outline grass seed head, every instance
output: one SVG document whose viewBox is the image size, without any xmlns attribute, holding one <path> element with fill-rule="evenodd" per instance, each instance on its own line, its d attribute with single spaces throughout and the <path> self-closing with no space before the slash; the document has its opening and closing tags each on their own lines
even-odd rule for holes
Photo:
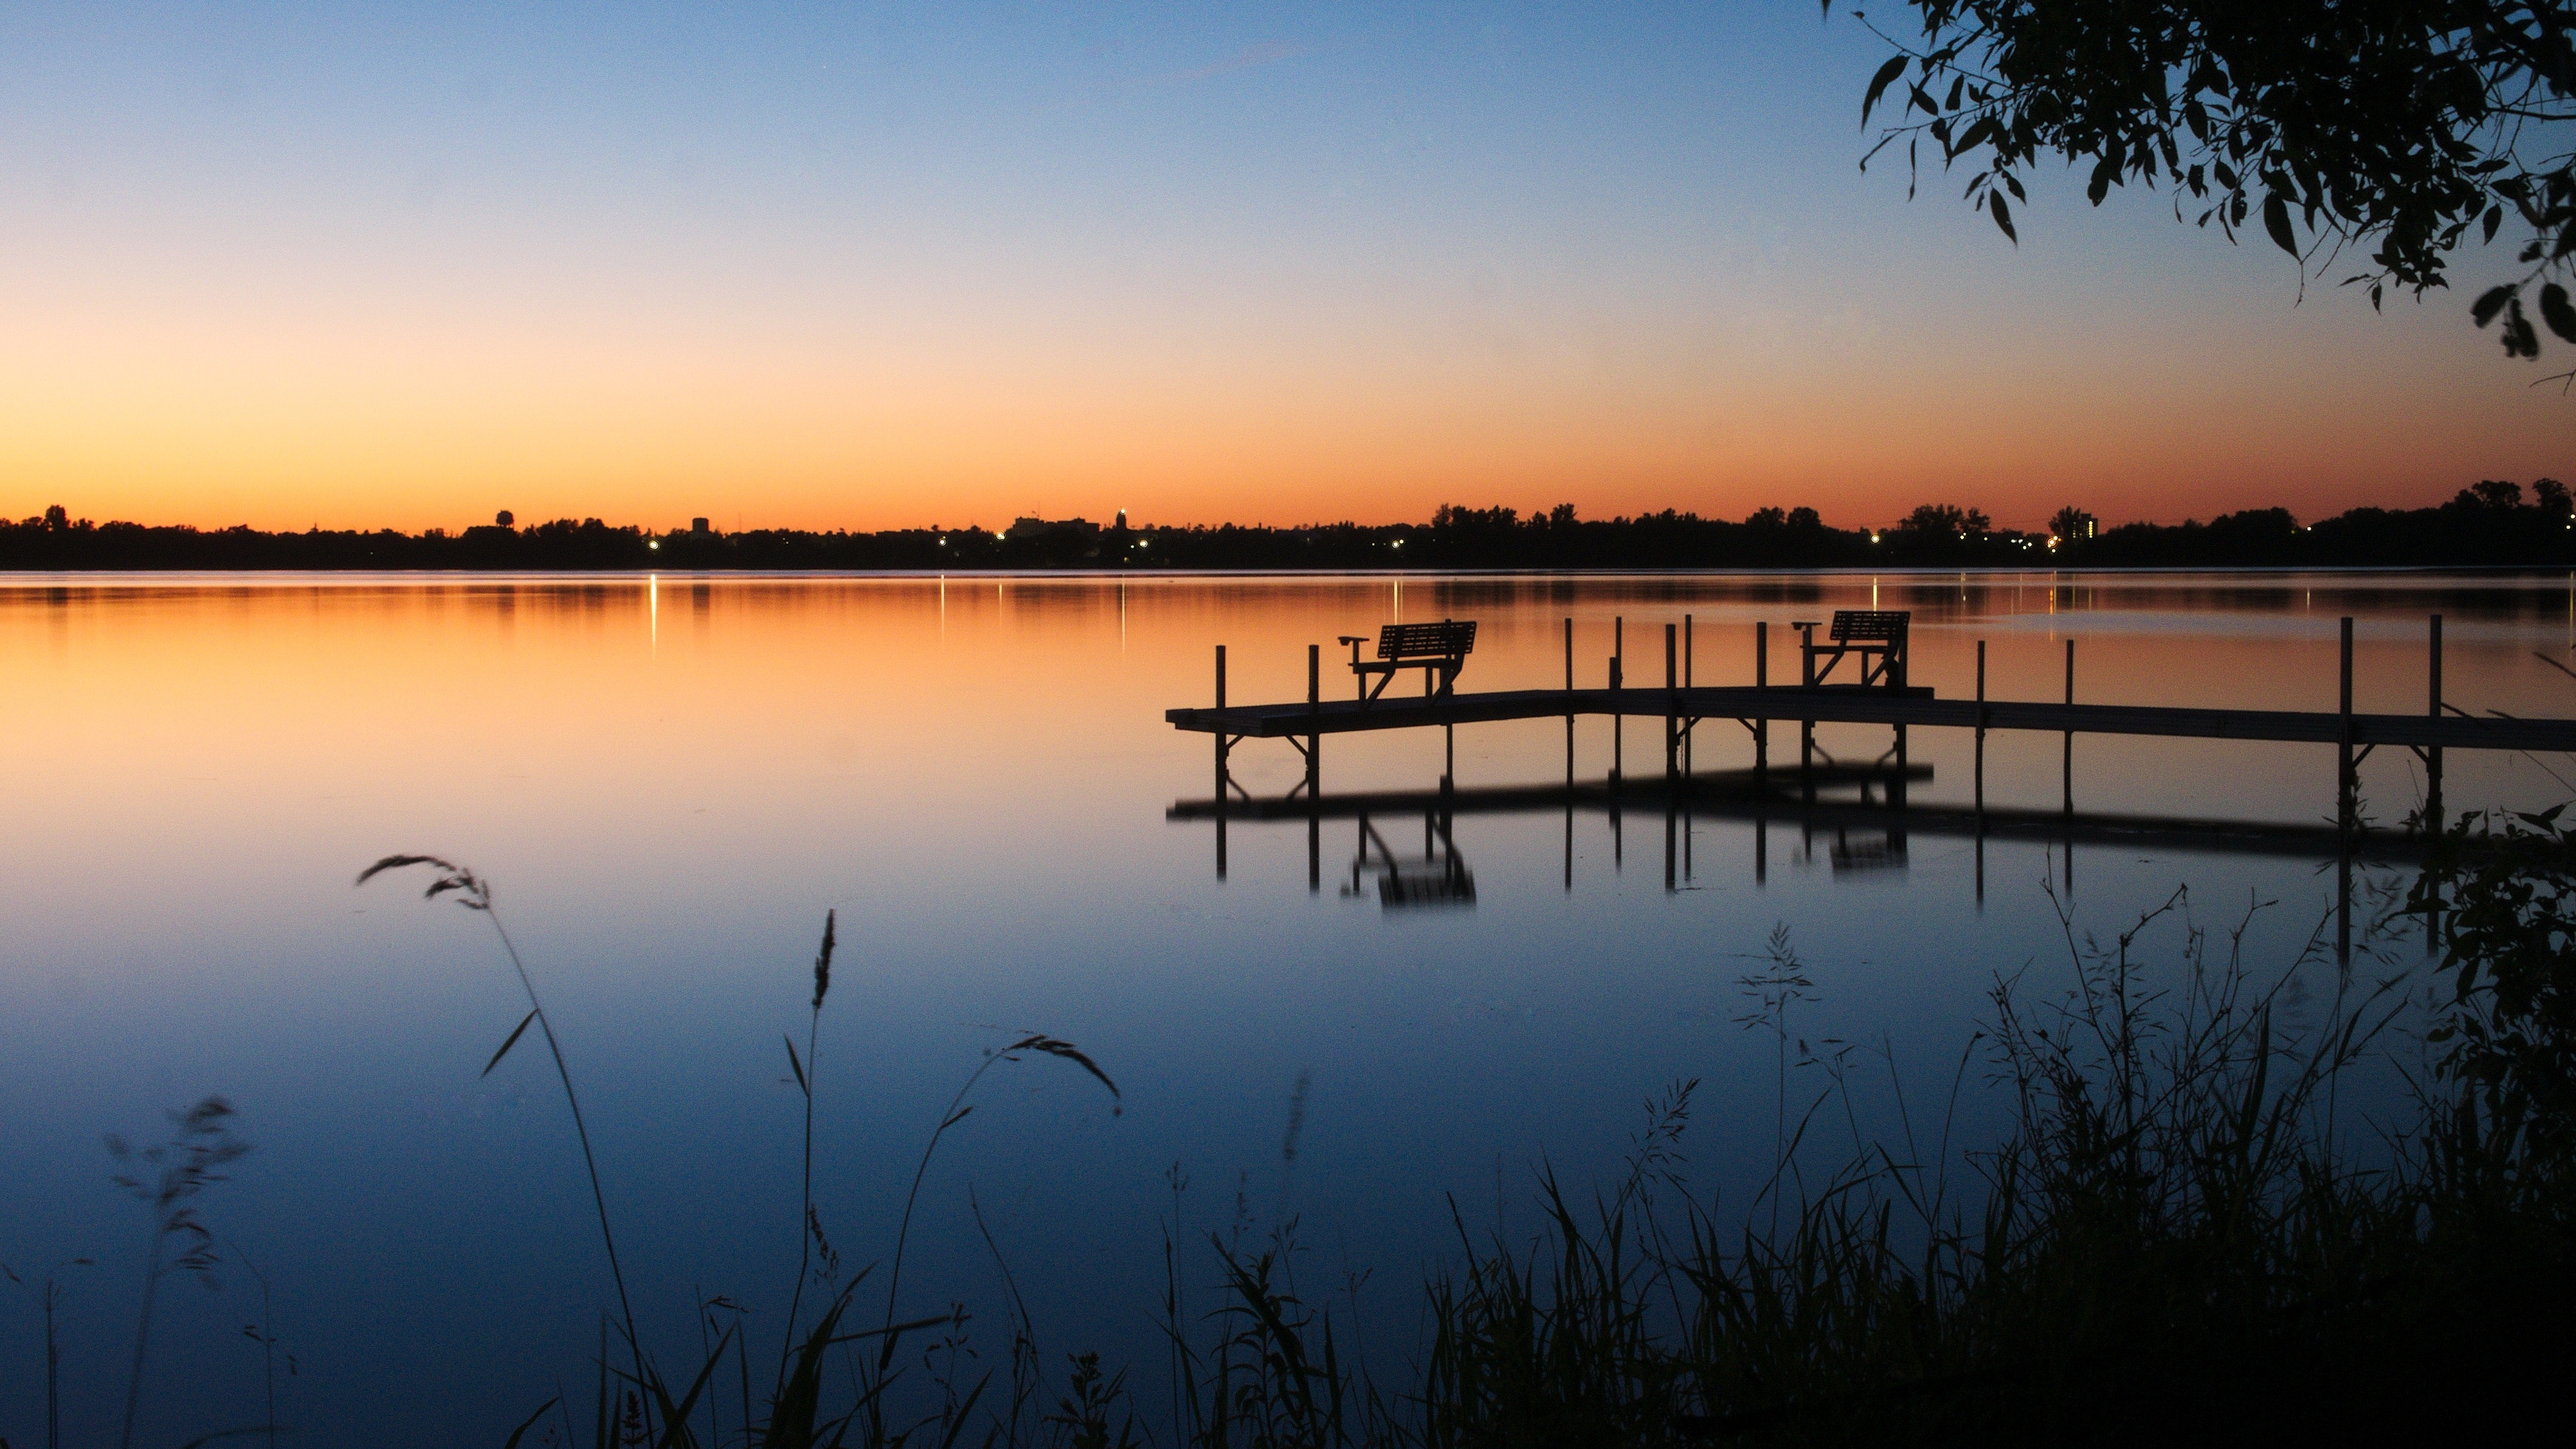
<svg viewBox="0 0 2576 1449">
<path fill-rule="evenodd" d="M 811 1005 L 818 1012 L 829 989 L 831 962 L 836 943 L 836 910 L 827 910 L 826 926 L 814 965 L 814 992 Z"/>
</svg>

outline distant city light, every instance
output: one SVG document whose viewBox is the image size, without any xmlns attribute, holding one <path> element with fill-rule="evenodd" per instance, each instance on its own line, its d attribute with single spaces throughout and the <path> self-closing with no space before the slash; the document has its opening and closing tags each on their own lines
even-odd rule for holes
<svg viewBox="0 0 2576 1449">
<path fill-rule="evenodd" d="M 1870 536 L 1870 543 L 1875 544 L 1880 543 L 1880 534 L 1874 530 Z"/>
<path fill-rule="evenodd" d="M 654 550 L 658 550 L 659 546 L 659 540 L 648 540 L 648 548 Z"/>
</svg>

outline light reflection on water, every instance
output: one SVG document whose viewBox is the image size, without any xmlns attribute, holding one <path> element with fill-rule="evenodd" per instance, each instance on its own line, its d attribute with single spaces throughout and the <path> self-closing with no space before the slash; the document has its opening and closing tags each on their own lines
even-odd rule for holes
<svg viewBox="0 0 2576 1449">
<path fill-rule="evenodd" d="M 474 1075 L 524 1008 L 478 921 L 351 875 L 388 850 L 437 850 L 487 872 L 567 1039 L 644 1314 L 684 1358 L 693 1288 L 779 1314 L 796 1250 L 797 1101 L 779 1036 L 801 1031 L 822 912 L 840 910 L 843 958 L 821 1028 L 818 1200 L 852 1266 L 886 1253 L 915 1155 L 954 1086 L 1008 1030 L 1044 1029 L 1093 1051 L 1126 1092 L 1123 1117 L 1080 1075 L 1040 1061 L 1001 1071 L 932 1171 L 906 1273 L 908 1311 L 960 1301 L 998 1321 L 997 1277 L 964 1211 L 970 1183 L 1053 1351 L 1097 1347 L 1151 1375 L 1167 1168 L 1185 1174 L 1184 1234 L 1297 1214 L 1325 1273 L 1370 1267 L 1382 1343 L 1413 1331 L 1407 1285 L 1448 1247 L 1450 1195 L 1476 1226 L 1526 1227 L 1533 1164 L 1588 1182 L 1612 1169 L 1649 1096 L 1682 1075 L 1706 1082 L 1688 1142 L 1694 1185 L 1740 1199 L 1769 1165 L 1778 1093 L 1769 1046 L 1737 1025 L 1762 941 L 1784 921 L 1817 986 L 1791 1026 L 1814 1041 L 1877 1042 L 1944 1083 L 1997 971 L 2061 980 L 2066 946 L 2041 881 L 2068 882 L 2078 928 L 2109 932 L 2187 883 L 2200 921 L 2226 926 L 2263 899 L 2248 952 L 2284 964 L 2333 907 L 2335 873 L 2318 855 L 2208 851 L 2185 839 L 1962 834 L 1939 820 L 1969 797 L 1966 737 L 1914 731 L 1914 829 L 1703 807 L 1669 823 L 1661 806 L 1422 814 L 1231 820 L 1220 883 L 1211 824 L 1174 808 L 1210 794 L 1209 741 L 1164 726 L 1163 709 L 1208 702 L 1213 645 L 1227 644 L 1232 699 L 1303 698 L 1306 647 L 1398 619 L 1478 618 L 1466 689 L 1561 686 L 1563 619 L 1575 620 L 1578 682 L 1597 683 L 1624 618 L 1631 682 L 1659 680 L 1662 625 L 1690 615 L 1698 683 L 1751 682 L 1753 622 L 1771 620 L 1774 680 L 1795 669 L 1786 622 L 1840 606 L 1915 610 L 1914 682 L 1965 695 L 1984 638 L 1992 697 L 2055 699 L 2073 637 L 2081 701 L 2331 709 L 2336 618 L 2358 615 L 2359 709 L 2424 708 L 2423 616 L 2446 615 L 2446 697 L 2471 712 L 2576 713 L 2576 684 L 2536 658 L 2576 647 L 2570 580 L 2394 576 L 1931 576 L 1315 578 L 95 578 L 0 581 L 9 803 L 0 943 L 0 1258 L 17 1267 L 95 1252 L 71 1277 L 67 1422 L 84 1442 L 114 1405 L 145 1223 L 108 1189 L 100 1131 L 150 1136 L 156 1109 L 224 1091 L 260 1149 L 207 1203 L 209 1221 L 267 1272 L 298 1368 L 286 1409 L 311 1442 L 450 1443 L 427 1419 L 385 1425 L 385 1405 L 458 1405 L 489 1439 L 578 1373 L 607 1291 L 569 1128 L 538 1055 Z M 2075 747 L 2082 810 L 2318 824 L 2333 812 L 2332 752 L 2316 747 L 2087 738 Z M 240 1278 L 219 1295 L 173 1295 L 154 1364 L 165 1440 L 257 1419 Z M 1447 766 L 1437 733 L 1329 740 L 1325 793 L 1427 791 Z M 1470 793 L 1561 778 L 1561 724 L 1461 728 L 1455 778 Z M 2452 754 L 2450 804 L 2537 807 L 2565 797 L 2565 761 Z M 2058 804 L 2058 740 L 1993 736 L 1988 802 L 2045 810 Z M 2392 750 L 2365 764 L 2363 794 L 2383 822 L 2415 808 L 2421 770 Z M 1247 792 L 1283 796 L 1304 772 L 1286 743 L 1251 741 L 1231 761 Z M 42 1361 L 31 1314 L 0 1314 L 0 1373 Z M 1746 764 L 1744 732 L 1718 720 L 1693 745 L 1701 771 Z M 1629 773 L 1660 769 L 1660 720 L 1628 724 Z M 0 1395 L 0 1436 L 38 1443 L 35 1399 Z M 1610 725 L 1584 720 L 1575 745 L 1587 779 L 1612 757 Z M 1838 757 L 1873 758 L 1883 731 L 1825 727 Z M 1293 1169 L 1281 1140 L 1299 1076 L 1311 1082 Z"/>
</svg>

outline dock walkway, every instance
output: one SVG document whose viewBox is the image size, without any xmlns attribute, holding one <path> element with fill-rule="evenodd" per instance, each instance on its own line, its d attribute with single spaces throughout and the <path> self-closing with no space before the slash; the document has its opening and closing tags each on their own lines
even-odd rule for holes
<svg viewBox="0 0 2576 1449">
<path fill-rule="evenodd" d="M 2576 752 L 2576 720 L 2139 706 L 1938 698 L 1929 690 L 1724 686 L 1716 687 L 1492 691 L 1431 698 L 1382 699 L 1366 706 L 1347 700 L 1170 709 L 1164 718 L 1178 730 L 1246 738 L 1297 738 L 1327 734 L 1581 716 L 1832 723 L 2353 745 Z"/>
</svg>

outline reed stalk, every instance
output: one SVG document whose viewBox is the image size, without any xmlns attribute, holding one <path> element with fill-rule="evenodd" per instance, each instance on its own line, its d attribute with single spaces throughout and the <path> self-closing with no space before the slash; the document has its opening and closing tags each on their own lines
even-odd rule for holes
<svg viewBox="0 0 2576 1449">
<path fill-rule="evenodd" d="M 188 1272 L 214 1287 L 213 1235 L 197 1217 L 195 1199 L 209 1187 L 228 1179 L 222 1168 L 250 1151 L 249 1145 L 232 1136 L 230 1122 L 235 1113 L 225 1098 L 210 1095 L 188 1109 L 167 1113 L 175 1128 L 169 1141 L 137 1152 L 113 1134 L 106 1140 L 111 1156 L 121 1163 L 139 1163 L 134 1171 L 115 1174 L 115 1184 L 154 1210 L 119 1440 L 120 1449 L 131 1449 L 160 1281 L 171 1272 Z"/>
<path fill-rule="evenodd" d="M 917 1199 L 935 1150 L 948 1130 L 962 1122 L 974 1109 L 966 1100 L 987 1072 L 1000 1063 L 1023 1061 L 1023 1054 L 1032 1052 L 1074 1062 L 1113 1094 L 1113 1114 L 1123 1110 L 1123 1098 L 1114 1081 L 1086 1054 L 1070 1043 L 1033 1032 L 990 1054 L 970 1074 L 946 1108 L 923 1151 L 911 1183 L 898 1230 L 889 1275 L 882 1344 L 879 1359 L 880 1373 L 891 1361 L 896 1342 L 895 1315 L 902 1265 Z"/>
<path fill-rule="evenodd" d="M 427 901 L 453 892 L 459 905 L 480 914 L 489 923 L 511 963 L 531 1009 L 482 1069 L 485 1077 L 500 1064 L 532 1022 L 537 1025 L 554 1063 L 576 1131 L 637 1379 L 645 1377 L 643 1359 L 630 1297 L 615 1243 L 595 1154 L 564 1054 L 524 962 L 496 910 L 490 884 L 470 870 L 435 856 L 397 854 L 381 858 L 358 874 L 355 884 L 361 887 L 380 873 L 424 865 L 441 873 L 423 892 Z"/>
<path fill-rule="evenodd" d="M 809 1045 L 801 1063 L 789 1038 L 784 1042 L 803 1103 L 802 1179 L 798 1233 L 800 1248 L 797 1277 L 782 1335 L 780 1360 L 773 1396 L 783 1387 L 794 1345 L 803 1288 L 810 1270 L 810 1254 L 816 1229 L 812 1187 L 813 1173 L 814 1079 L 818 1055 L 819 1014 L 829 990 L 831 965 L 836 943 L 836 910 L 827 910 L 826 925 L 813 967 L 813 992 L 809 1009 Z"/>
</svg>

